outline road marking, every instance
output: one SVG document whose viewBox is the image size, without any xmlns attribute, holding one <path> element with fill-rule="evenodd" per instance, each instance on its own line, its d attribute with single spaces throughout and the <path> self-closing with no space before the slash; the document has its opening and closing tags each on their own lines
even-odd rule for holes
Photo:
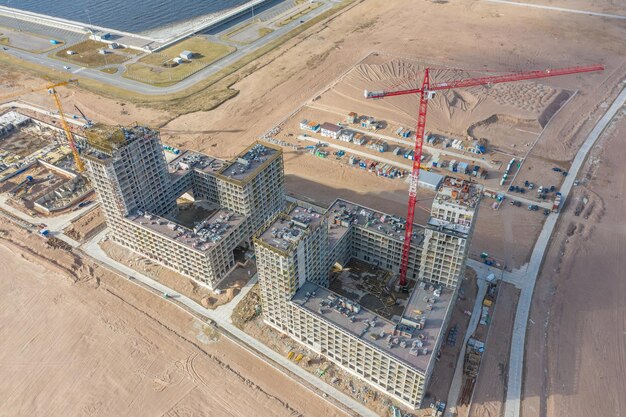
<svg viewBox="0 0 626 417">
<path fill-rule="evenodd" d="M 82 67 L 76 70 L 72 71 L 73 74 L 76 74 L 84 70 L 86 68 Z"/>
<path fill-rule="evenodd" d="M 619 15 L 604 13 L 573 9 L 551 6 L 538 5 L 525 3 L 521 2 L 517 2 L 505 0 L 484 0 L 482 1 L 493 3 L 505 4 L 524 7 L 535 8 L 556 11 L 587 15 L 610 18 L 618 19 L 622 19 L 626 20 L 626 15 Z"/>
</svg>

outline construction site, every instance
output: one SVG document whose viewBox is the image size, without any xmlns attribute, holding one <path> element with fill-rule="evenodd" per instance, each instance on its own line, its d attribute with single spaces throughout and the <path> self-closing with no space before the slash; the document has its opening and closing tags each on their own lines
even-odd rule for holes
<svg viewBox="0 0 626 417">
<path fill-rule="evenodd" d="M 271 22 L 305 11 L 287 24 L 300 29 L 290 38 L 259 31 L 267 26 L 266 14 L 211 35 L 238 48 L 211 71 L 200 70 L 181 82 L 137 83 L 123 74 L 123 67 L 158 65 L 144 61 L 115 64 L 116 74 L 49 57 L 40 63 L 14 45 L 27 48 L 28 32 L 2 31 L 10 40 L 1 56 L 2 97 L 21 95 L 20 102 L 2 104 L 0 131 L 0 264 L 6 336 L 1 342 L 4 402 L 0 414 L 27 415 L 46 408 L 51 416 L 115 414 L 151 415 L 278 415 L 393 417 L 537 417 L 615 415 L 624 409 L 623 318 L 623 159 L 625 50 L 624 11 L 619 1 L 425 1 L 345 0 L 330 16 L 310 2 L 295 1 Z M 238 55 L 260 39 L 268 44 L 262 55 L 241 63 Z M 66 117 L 40 87 L 57 82 Z M 417 21 L 427 22 L 429 30 L 415 30 Z M 181 58 L 176 45 L 167 59 Z M 115 396 L 106 388 L 116 380 Z"/>
<path fill-rule="evenodd" d="M 2 134 L 0 141 L 0 191 L 2 204 L 7 204 L 21 211 L 44 217 L 57 215 L 86 203 L 93 194 L 93 189 L 88 179 L 81 175 L 75 167 L 72 152 L 67 140 L 65 132 L 57 127 L 24 115 L 16 111 L 8 111 L 0 116 L 0 123 Z"/>
<path fill-rule="evenodd" d="M 385 394 L 412 410 L 420 406 L 457 296 L 483 187 L 467 181 L 446 176 L 437 186 L 430 219 L 425 226 L 408 227 L 405 219 L 339 199 L 326 209 L 285 197 L 282 152 L 278 147 L 257 141 L 229 161 L 161 144 L 159 132 L 142 126 L 120 127 L 91 124 L 80 138 L 79 156 L 96 191 L 111 242 L 133 251 L 142 258 L 130 258 L 108 244 L 108 255 L 145 272 L 148 265 L 161 265 L 175 273 L 169 279 L 162 273 L 159 280 L 175 290 L 195 295 L 195 301 L 213 309 L 231 300 L 256 272 L 261 286 L 263 320 Z M 355 363 L 352 345 L 356 340 L 363 357 Z M 406 257 L 401 256 L 403 241 L 411 243 Z M 220 299 L 222 289 L 234 283 L 236 291 L 230 290 Z M 285 305 L 283 289 L 288 288 L 291 301 Z M 298 269 L 284 268 L 293 261 Z M 192 281 L 196 284 L 190 289 L 183 283 Z M 339 289 L 336 295 L 328 290 L 329 286 Z M 396 282 L 399 273 L 404 281 Z"/>
</svg>

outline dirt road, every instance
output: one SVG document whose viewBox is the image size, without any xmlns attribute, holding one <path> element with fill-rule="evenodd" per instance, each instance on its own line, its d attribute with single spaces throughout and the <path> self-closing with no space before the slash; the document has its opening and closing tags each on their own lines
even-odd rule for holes
<svg viewBox="0 0 626 417">
<path fill-rule="evenodd" d="M 626 412 L 626 302 L 626 283 L 623 272 L 626 268 L 626 222 L 624 218 L 624 197 L 626 193 L 626 172 L 623 168 L 623 162 L 626 157 L 626 145 L 623 140 L 626 129 L 626 119 L 623 112 L 621 118 L 608 128 L 589 160 L 582 186 L 575 190 L 554 237 L 535 291 L 527 344 L 524 395 L 522 414 L 526 416 L 554 417 L 559 416 L 584 417 L 591 415 L 619 416 Z"/>
<path fill-rule="evenodd" d="M 29 255 L 24 255 L 14 246 L 0 240 L 0 320 L 3 336 L 0 340 L 0 412 L 1 416 L 184 416 L 345 416 L 333 407 L 286 376 L 252 356 L 196 320 L 155 296 L 113 277 L 103 277 L 99 284 L 94 280 L 74 284 L 67 276 L 40 265 Z"/>
</svg>

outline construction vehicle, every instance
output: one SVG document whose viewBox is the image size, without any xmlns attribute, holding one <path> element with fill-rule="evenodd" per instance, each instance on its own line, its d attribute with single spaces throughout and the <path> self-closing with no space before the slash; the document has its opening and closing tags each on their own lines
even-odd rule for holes
<svg viewBox="0 0 626 417">
<path fill-rule="evenodd" d="M 430 68 L 425 69 L 421 87 L 412 89 L 392 91 L 371 91 L 365 90 L 364 95 L 366 99 L 379 99 L 396 96 L 417 94 L 420 98 L 418 117 L 418 122 L 415 135 L 415 146 L 412 170 L 409 185 L 409 199 L 400 269 L 400 286 L 407 286 L 407 273 L 411 243 L 413 235 L 413 226 L 416 203 L 419 175 L 421 169 L 422 151 L 426 129 L 426 116 L 429 100 L 433 99 L 438 91 L 469 87 L 511 82 L 590 72 L 603 71 L 605 66 L 599 65 L 555 69 L 550 69 L 476 78 L 454 80 L 430 84 Z"/>
<path fill-rule="evenodd" d="M 74 107 L 80 114 L 85 121 L 86 123 L 85 128 L 88 128 L 94 125 L 93 121 L 86 117 L 84 113 L 82 112 L 80 108 L 79 108 L 75 105 Z"/>
<path fill-rule="evenodd" d="M 0 101 L 2 101 L 23 95 L 27 93 L 40 91 L 41 90 L 47 90 L 49 94 L 53 96 L 60 120 L 74 158 L 77 171 L 82 173 L 84 170 L 84 164 L 80 158 L 73 134 L 67 122 L 59 96 L 56 90 L 57 87 L 64 86 L 71 84 L 77 84 L 77 79 L 69 79 L 71 80 L 53 84 L 49 84 L 44 87 L 40 87 L 20 92 L 20 93 L 1 97 Z"/>
<path fill-rule="evenodd" d="M 557 212 L 559 210 L 562 200 L 562 194 L 559 192 L 557 192 L 553 203 L 552 210 L 553 212 Z"/>
</svg>

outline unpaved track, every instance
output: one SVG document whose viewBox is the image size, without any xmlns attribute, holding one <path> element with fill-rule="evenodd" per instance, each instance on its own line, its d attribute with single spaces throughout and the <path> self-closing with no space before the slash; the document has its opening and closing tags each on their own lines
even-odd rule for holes
<svg viewBox="0 0 626 417">
<path fill-rule="evenodd" d="M 75 284 L 67 277 L 39 265 L 30 254 L 25 260 L 16 247 L 0 240 L 0 376 L 0 416 L 192 416 L 344 416 L 333 407 L 278 371 L 267 365 L 224 338 L 205 344 L 200 323 L 158 297 L 116 278 L 96 288 L 94 280 Z"/>
<path fill-rule="evenodd" d="M 626 222 L 624 218 L 624 199 L 626 195 L 626 172 L 622 164 L 626 155 L 626 144 L 623 139 L 626 131 L 626 118 L 623 112 L 621 118 L 609 126 L 591 156 L 581 178 L 586 184 L 575 190 L 552 243 L 539 279 L 530 319 L 525 366 L 524 398 L 522 410 L 523 417 L 557 417 L 618 416 L 626 413 L 626 283 L 623 276 L 626 269 Z M 577 216 L 576 209 L 585 196 L 590 201 Z"/>
</svg>

